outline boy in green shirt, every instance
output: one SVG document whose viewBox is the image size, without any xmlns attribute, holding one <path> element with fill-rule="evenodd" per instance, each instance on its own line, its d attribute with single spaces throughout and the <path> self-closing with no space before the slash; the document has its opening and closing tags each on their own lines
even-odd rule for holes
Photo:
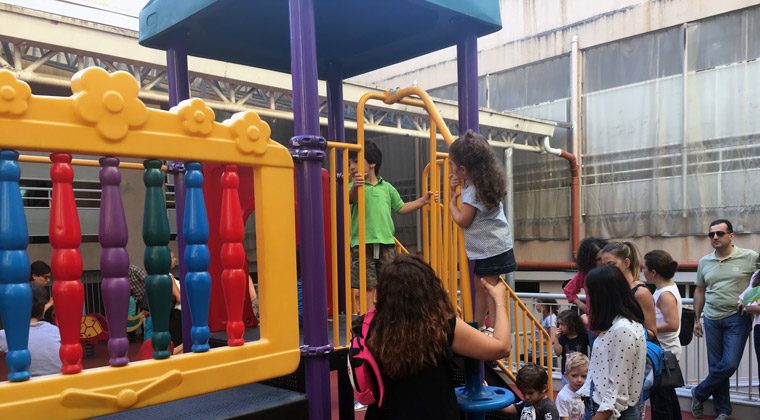
<svg viewBox="0 0 760 420">
<path fill-rule="evenodd" d="M 374 308 L 375 290 L 380 270 L 384 264 L 392 260 L 395 256 L 394 227 L 391 213 L 407 214 L 417 210 L 430 202 L 430 192 L 411 202 L 404 203 L 396 189 L 379 175 L 383 154 L 373 142 L 367 141 L 364 148 L 365 162 L 365 175 L 358 172 L 357 152 L 353 151 L 349 153 L 349 169 L 352 182 L 349 193 L 349 201 L 351 205 L 351 282 L 354 305 L 354 314 L 359 312 L 359 278 L 358 198 L 358 188 L 365 187 L 365 220 L 367 296 L 368 310 Z"/>
</svg>

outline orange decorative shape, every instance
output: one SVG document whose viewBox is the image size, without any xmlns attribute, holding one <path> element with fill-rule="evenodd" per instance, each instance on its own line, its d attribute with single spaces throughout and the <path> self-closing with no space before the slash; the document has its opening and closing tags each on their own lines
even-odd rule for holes
<svg viewBox="0 0 760 420">
<path fill-rule="evenodd" d="M 31 90 L 28 84 L 17 79 L 10 71 L 4 70 L 0 70 L 0 114 L 22 115 L 27 110 L 29 98 L 31 97 Z"/>
<path fill-rule="evenodd" d="M 240 151 L 247 154 L 253 153 L 259 155 L 264 154 L 270 139 L 271 129 L 267 123 L 261 120 L 257 113 L 250 111 L 234 114 L 229 120 L 225 121 L 225 124 L 229 125 L 232 131 L 233 138 L 237 140 L 237 146 Z"/>
<path fill-rule="evenodd" d="M 191 134 L 205 136 L 211 133 L 213 129 L 215 118 L 215 114 L 213 110 L 204 103 L 201 99 L 195 98 L 182 101 L 177 106 L 173 107 L 172 111 L 176 110 L 182 120 L 183 127 Z"/>
<path fill-rule="evenodd" d="M 101 136 L 110 141 L 120 141 L 126 136 L 130 127 L 138 127 L 144 124 L 148 115 L 147 109 L 143 102 L 138 99 L 139 86 L 136 80 L 127 72 L 119 71 L 110 74 L 100 68 L 88 68 L 77 73 L 72 79 L 71 83 L 76 112 L 78 116 L 89 123 L 94 124 Z"/>
</svg>

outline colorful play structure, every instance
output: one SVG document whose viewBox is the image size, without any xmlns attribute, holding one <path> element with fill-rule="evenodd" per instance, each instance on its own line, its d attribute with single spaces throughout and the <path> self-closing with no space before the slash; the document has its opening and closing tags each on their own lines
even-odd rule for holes
<svg viewBox="0 0 760 420">
<path fill-rule="evenodd" d="M 344 295 L 346 312 L 350 314 L 348 182 L 339 182 L 338 172 L 348 174 L 348 151 L 356 150 L 363 170 L 364 105 L 371 100 L 422 108 L 430 115 L 430 163 L 424 172 L 423 189 L 437 191 L 448 177 L 448 155 L 437 151 L 439 137 L 449 144 L 454 139 L 429 96 L 417 87 L 364 95 L 357 107 L 357 145 L 344 142 L 342 82 L 345 78 L 455 44 L 458 52 L 459 131 L 478 128 L 477 37 L 500 30 L 498 0 L 389 0 L 365 2 L 334 0 L 304 0 L 249 2 L 244 0 L 151 0 L 140 14 L 140 44 L 166 51 L 171 111 L 148 108 L 138 97 L 138 84 L 130 74 L 88 67 L 72 78 L 72 97 L 38 97 L 10 72 L 0 70 L 0 308 L 9 343 L 9 382 L 0 384 L 0 414 L 5 418 L 39 418 L 54 412 L 59 418 L 83 418 L 166 404 L 178 407 L 187 398 L 303 372 L 309 419 L 330 419 L 330 369 L 338 364 L 340 418 L 353 418 L 353 399 L 343 363 L 352 318 L 338 315 Z M 50 152 L 53 191 L 49 225 L 52 250 L 53 292 L 61 335 L 62 374 L 30 379 L 27 343 L 30 302 L 27 226 L 19 187 L 20 169 L 21 151 Z M 187 55 L 206 57 L 292 73 L 294 134 L 288 149 L 270 138 L 270 127 L 253 111 L 239 113 L 220 123 L 203 100 L 189 98 Z M 83 297 L 79 222 L 72 187 L 74 166 L 95 162 L 72 158 L 72 153 L 99 157 L 101 186 L 100 230 L 102 286 L 108 329 L 109 367 L 83 371 L 80 333 Z M 120 189 L 121 170 L 144 170 L 145 202 L 142 236 L 145 246 L 146 285 L 153 322 L 153 361 L 129 362 L 127 352 L 129 236 Z M 466 321 L 472 318 L 471 288 L 462 232 L 452 221 L 446 206 L 434 201 L 423 210 L 423 256 L 433 266 Z M 171 306 L 169 227 L 163 189 L 165 172 L 174 176 L 182 289 L 184 354 L 170 355 L 168 325 Z M 526 306 L 511 291 L 508 298 L 515 333 L 512 355 L 498 365 L 509 379 L 520 362 L 543 362 L 538 352 L 550 339 Z M 255 209 L 261 323 L 255 340 L 247 342 L 244 312 L 247 276 L 243 221 Z M 328 142 L 319 134 L 318 77 L 327 80 Z M 298 242 L 303 286 L 304 325 L 299 336 L 296 305 L 296 246 Z M 485 398 L 478 364 L 470 362 L 466 375 L 473 377 L 462 392 Z M 363 189 L 359 190 L 360 261 L 365 260 Z M 226 346 L 211 348 L 209 341 L 212 331 L 225 330 Z M 143 158 L 144 164 L 121 162 L 120 158 Z M 441 189 L 442 203 L 449 202 L 449 188 Z M 366 294 L 361 293 L 360 312 L 366 312 Z M 321 168 L 327 156 L 329 173 Z M 361 290 L 367 282 L 362 272 Z"/>
</svg>

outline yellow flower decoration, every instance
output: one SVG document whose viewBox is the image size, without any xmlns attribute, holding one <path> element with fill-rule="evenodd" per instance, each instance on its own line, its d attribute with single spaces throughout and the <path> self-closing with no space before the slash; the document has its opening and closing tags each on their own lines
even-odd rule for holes
<svg viewBox="0 0 760 420">
<path fill-rule="evenodd" d="M 225 121 L 225 124 L 230 126 L 234 137 L 237 141 L 237 146 L 242 152 L 247 154 L 254 153 L 260 155 L 265 152 L 271 135 L 271 130 L 268 124 L 260 119 L 257 113 L 250 111 L 237 113 L 233 115 L 230 120 Z"/>
<path fill-rule="evenodd" d="M 4 114 L 21 115 L 28 109 L 28 101 L 31 96 L 31 90 L 28 84 L 17 79 L 10 71 L 4 70 L 0 70 L 0 114 Z"/>
<path fill-rule="evenodd" d="M 145 123 L 148 114 L 145 104 L 138 99 L 139 86 L 135 79 L 127 72 L 119 71 L 110 74 L 101 68 L 88 68 L 77 73 L 72 79 L 72 88 L 76 112 L 81 118 L 90 123 L 95 124 L 97 129 L 104 138 L 114 141 L 122 140 L 127 134 L 130 127 L 138 127 Z"/>
<path fill-rule="evenodd" d="M 188 132 L 195 135 L 201 135 L 205 136 L 211 133 L 213 129 L 213 124 L 215 120 L 215 112 L 205 104 L 201 99 L 195 98 L 182 101 L 171 110 L 176 111 L 182 119 L 183 125 Z"/>
</svg>

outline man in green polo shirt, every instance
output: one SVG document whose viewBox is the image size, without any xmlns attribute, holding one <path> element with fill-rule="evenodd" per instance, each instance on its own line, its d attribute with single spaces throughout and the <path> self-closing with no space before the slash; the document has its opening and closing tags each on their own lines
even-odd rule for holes
<svg viewBox="0 0 760 420">
<path fill-rule="evenodd" d="M 696 287 L 694 298 L 695 321 L 694 334 L 699 337 L 706 335 L 709 373 L 700 384 L 692 390 L 692 413 L 696 419 L 703 415 L 703 402 L 712 395 L 716 414 L 716 420 L 727 420 L 732 412 L 729 391 L 729 379 L 735 372 L 741 359 L 751 327 L 751 316 L 737 310 L 737 303 L 740 295 L 747 286 L 759 254 L 751 250 L 741 248 L 733 244 L 734 232 L 730 221 L 721 218 L 711 222 L 708 234 L 714 251 L 700 259 L 697 272 Z M 704 327 L 702 323 L 701 314 L 704 314 Z"/>
<path fill-rule="evenodd" d="M 349 200 L 351 204 L 351 281 L 354 304 L 353 314 L 359 312 L 359 271 L 358 204 L 358 188 L 364 187 L 365 201 L 366 277 L 368 310 L 374 307 L 374 294 L 380 269 L 395 256 L 394 227 L 392 213 L 406 214 L 415 211 L 429 203 L 430 192 L 411 202 L 404 203 L 398 192 L 390 183 L 378 175 L 382 164 L 382 152 L 372 141 L 367 141 L 364 146 L 365 174 L 359 174 L 356 151 L 349 154 L 349 165 L 352 181 L 349 193 Z"/>
</svg>

